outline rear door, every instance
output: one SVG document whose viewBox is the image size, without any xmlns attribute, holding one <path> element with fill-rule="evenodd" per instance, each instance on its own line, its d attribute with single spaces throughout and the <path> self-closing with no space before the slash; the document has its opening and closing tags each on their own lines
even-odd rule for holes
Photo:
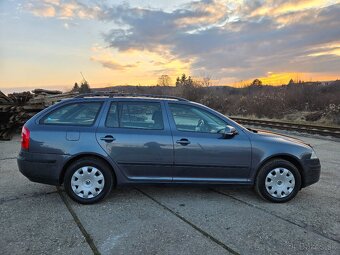
<svg viewBox="0 0 340 255">
<path fill-rule="evenodd" d="M 102 119 L 96 134 L 97 140 L 102 147 L 118 165 L 128 179 L 136 181 L 172 181 L 173 147 L 173 142 L 169 125 L 165 112 L 163 102 L 154 100 L 137 100 L 130 101 L 126 100 L 116 101 L 112 101 L 109 107 L 107 117 Z"/>
</svg>

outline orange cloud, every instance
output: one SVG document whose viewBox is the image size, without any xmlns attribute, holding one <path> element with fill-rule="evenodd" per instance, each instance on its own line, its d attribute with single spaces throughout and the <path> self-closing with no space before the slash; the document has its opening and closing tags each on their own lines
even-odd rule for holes
<svg viewBox="0 0 340 255">
<path fill-rule="evenodd" d="M 39 1 L 35 0 L 32 0 L 24 5 L 24 9 L 32 13 L 33 15 L 41 17 L 56 17 L 60 19 L 71 19 L 76 17 L 82 19 L 93 19 L 98 16 L 101 11 L 100 7 L 95 5 L 91 6 L 84 5 L 75 1 L 66 2 L 62 2 L 58 0 L 43 0 Z"/>
<path fill-rule="evenodd" d="M 308 54 L 308 56 L 313 57 L 321 56 L 326 55 L 331 55 L 340 56 L 340 42 L 333 42 L 335 43 L 331 43 L 318 46 L 311 49 L 312 53 Z"/>
<path fill-rule="evenodd" d="M 137 64 L 129 64 L 123 65 L 116 62 L 112 60 L 100 59 L 101 58 L 91 57 L 91 60 L 97 62 L 101 63 L 103 67 L 109 68 L 110 69 L 114 71 L 119 71 L 128 70 L 126 69 L 137 67 Z"/>
<path fill-rule="evenodd" d="M 54 17 L 56 15 L 56 11 L 54 7 L 53 6 L 43 5 L 42 5 L 38 7 L 32 6 L 34 5 L 30 5 L 29 4 L 28 9 L 33 15 L 43 17 Z"/>
<path fill-rule="evenodd" d="M 93 56 L 91 58 L 92 61 L 100 63 L 102 66 L 106 67 L 105 76 L 109 77 L 110 76 L 114 77 L 114 85 L 125 84 L 155 85 L 159 76 L 166 74 L 170 76 L 174 80 L 183 73 L 190 73 L 191 61 L 185 61 L 175 58 L 164 52 L 162 54 L 145 50 L 130 50 L 122 52 L 108 48 L 106 48 L 96 45 L 92 48 Z"/>
<path fill-rule="evenodd" d="M 180 18 L 175 21 L 175 24 L 180 27 L 184 27 L 188 26 L 193 25 L 197 26 L 198 24 L 205 25 L 211 25 L 218 22 L 223 21 L 228 13 L 229 9 L 225 1 L 216 0 L 210 3 L 202 2 L 195 2 L 191 3 L 190 8 L 193 13 L 190 15 Z"/>
<path fill-rule="evenodd" d="M 337 0 L 327 0 L 329 1 L 321 0 L 293 0 L 295 1 L 290 0 L 290 1 L 277 2 L 273 1 L 269 1 L 260 7 L 256 9 L 252 12 L 250 16 L 276 16 L 284 14 L 289 13 L 297 12 L 309 9 L 326 7 L 327 6 L 338 3 L 340 2 Z"/>
</svg>

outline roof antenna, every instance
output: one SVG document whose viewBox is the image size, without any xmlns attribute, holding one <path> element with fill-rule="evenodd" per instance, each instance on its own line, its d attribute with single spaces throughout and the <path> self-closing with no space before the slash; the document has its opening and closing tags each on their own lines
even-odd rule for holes
<svg viewBox="0 0 340 255">
<path fill-rule="evenodd" d="M 86 79 L 84 77 L 81 71 L 80 73 L 83 79 L 83 82 L 88 83 Z"/>
</svg>

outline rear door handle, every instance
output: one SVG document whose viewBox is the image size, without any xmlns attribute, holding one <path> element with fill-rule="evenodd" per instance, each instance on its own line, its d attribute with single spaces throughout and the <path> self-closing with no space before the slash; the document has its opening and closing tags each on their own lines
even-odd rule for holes
<svg viewBox="0 0 340 255">
<path fill-rule="evenodd" d="M 100 140 L 102 140 L 108 143 L 112 142 L 116 140 L 113 136 L 109 135 L 104 136 L 106 137 L 101 137 Z"/>
<path fill-rule="evenodd" d="M 177 144 L 180 144 L 184 146 L 190 144 L 190 141 L 188 139 L 184 138 L 181 139 L 176 141 Z"/>
</svg>

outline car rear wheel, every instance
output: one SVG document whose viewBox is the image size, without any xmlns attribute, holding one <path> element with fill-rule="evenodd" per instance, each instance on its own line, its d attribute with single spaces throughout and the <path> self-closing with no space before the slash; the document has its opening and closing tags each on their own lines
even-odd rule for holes
<svg viewBox="0 0 340 255">
<path fill-rule="evenodd" d="M 301 176 L 298 170 L 295 165 L 290 162 L 286 160 L 280 159 L 275 159 L 267 163 L 260 169 L 256 179 L 255 189 L 260 196 L 265 199 L 272 202 L 281 203 L 286 202 L 294 198 L 300 189 L 301 185 Z"/>
<path fill-rule="evenodd" d="M 84 204 L 92 204 L 98 202 L 110 193 L 114 182 L 112 172 L 110 168 L 106 163 L 101 160 L 94 158 L 89 157 L 80 159 L 74 162 L 67 168 L 64 179 L 64 184 L 66 193 L 75 201 Z"/>
</svg>

